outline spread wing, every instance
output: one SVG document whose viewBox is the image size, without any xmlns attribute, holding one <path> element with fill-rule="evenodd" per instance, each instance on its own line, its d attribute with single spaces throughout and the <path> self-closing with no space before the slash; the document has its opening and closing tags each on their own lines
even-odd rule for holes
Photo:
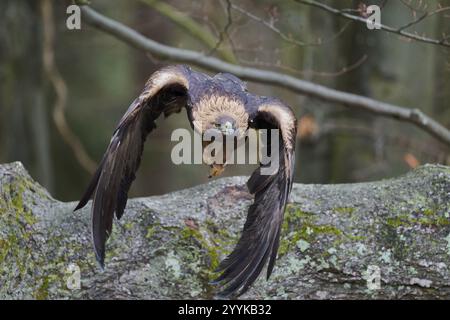
<svg viewBox="0 0 450 320">
<path fill-rule="evenodd" d="M 93 197 L 92 212 L 92 229 L 93 241 L 96 257 L 103 268 L 105 253 L 105 243 L 111 233 L 114 213 L 120 220 L 126 205 L 128 192 L 132 182 L 135 178 L 135 174 L 139 166 L 144 144 L 146 137 L 156 126 L 154 121 L 163 113 L 167 116 L 175 112 L 179 112 L 186 104 L 189 87 L 189 68 L 182 66 L 175 66 L 162 69 L 154 73 L 150 78 L 140 96 L 135 99 L 120 121 L 113 135 L 101 162 L 86 191 L 75 210 L 84 207 L 91 197 Z"/>
<path fill-rule="evenodd" d="M 256 129 L 278 129 L 279 136 L 278 171 L 267 174 L 264 169 L 270 170 L 264 165 L 255 170 L 247 183 L 250 193 L 254 194 L 254 203 L 250 206 L 242 235 L 234 250 L 219 266 L 217 271 L 223 272 L 214 282 L 226 286 L 220 295 L 226 297 L 243 294 L 258 277 L 268 260 L 267 277 L 268 279 L 273 269 L 278 250 L 281 227 L 285 208 L 292 185 L 293 174 L 295 159 L 296 119 L 290 108 L 275 99 L 267 99 L 263 98 L 257 107 L 257 111 L 252 123 Z"/>
</svg>

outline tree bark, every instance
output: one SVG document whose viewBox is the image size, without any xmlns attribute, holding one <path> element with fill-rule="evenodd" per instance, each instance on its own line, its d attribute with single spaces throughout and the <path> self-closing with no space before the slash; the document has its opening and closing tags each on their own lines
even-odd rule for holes
<svg viewBox="0 0 450 320">
<path fill-rule="evenodd" d="M 46 190 L 32 180 L 20 162 L 0 165 L 0 298 L 13 299 L 33 298 L 40 299 L 66 298 L 71 299 L 173 299 L 177 298 L 194 299 L 213 298 L 216 288 L 208 284 L 219 261 L 232 250 L 239 236 L 252 198 L 247 191 L 245 177 L 224 178 L 202 185 L 164 195 L 130 200 L 123 218 L 115 227 L 107 246 L 106 271 L 101 271 L 96 265 L 91 244 L 89 206 L 79 212 L 72 212 L 76 202 L 64 203 L 53 199 Z M 450 167 L 426 165 L 398 178 L 375 182 L 340 185 L 294 185 L 290 204 L 286 211 L 278 260 L 271 278 L 267 282 L 263 274 L 243 298 L 264 299 L 300 299 L 387 298 L 450 299 Z M 80 270 L 80 288 L 76 289 L 77 277 L 76 267 Z"/>
</svg>

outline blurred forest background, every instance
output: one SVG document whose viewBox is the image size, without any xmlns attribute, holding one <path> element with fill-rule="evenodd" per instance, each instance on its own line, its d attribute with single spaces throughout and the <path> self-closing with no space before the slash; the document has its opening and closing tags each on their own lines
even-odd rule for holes
<svg viewBox="0 0 450 320">
<path fill-rule="evenodd" d="M 277 71 L 330 87 L 406 107 L 419 109 L 445 126 L 450 128 L 450 47 L 415 41 L 385 31 L 371 31 L 366 26 L 294 0 L 228 0 L 130 0 L 91 0 L 92 8 L 135 29 L 147 37 L 171 46 L 199 51 L 236 64 Z M 83 23 L 81 30 L 67 30 L 66 25 L 68 1 L 30 0 L 1 0 L 0 5 L 0 163 L 20 160 L 37 180 L 60 200 L 77 200 L 86 187 L 96 163 L 100 160 L 118 121 L 133 99 L 140 93 L 147 78 L 157 69 L 173 62 L 166 60 L 159 60 Z M 340 183 L 366 181 L 396 176 L 424 163 L 450 164 L 449 147 L 413 125 L 328 103 L 282 89 L 249 82 L 249 89 L 255 93 L 280 97 L 294 109 L 299 120 L 296 183 Z M 184 112 L 159 122 L 159 128 L 147 140 L 142 164 L 130 193 L 131 197 L 158 194 L 207 182 L 208 168 L 202 165 L 173 165 L 169 154 L 175 142 L 169 141 L 172 129 L 189 126 Z M 382 6 L 382 24 L 398 27 L 419 19 L 407 31 L 437 39 L 450 38 L 450 0 L 429 1 L 403 0 L 373 1 L 369 3 Z M 364 3 L 358 0 L 317 0 L 335 8 L 344 9 L 357 15 Z M 241 166 L 227 168 L 226 175 L 250 174 L 253 168 Z"/>
</svg>

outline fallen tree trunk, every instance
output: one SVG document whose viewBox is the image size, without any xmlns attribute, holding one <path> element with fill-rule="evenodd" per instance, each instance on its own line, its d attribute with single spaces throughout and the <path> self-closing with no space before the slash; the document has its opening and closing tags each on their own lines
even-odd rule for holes
<svg viewBox="0 0 450 320">
<path fill-rule="evenodd" d="M 12 299 L 29 298 L 136 299 L 213 298 L 215 288 L 208 284 L 218 263 L 233 247 L 240 234 L 251 198 L 247 191 L 244 177 L 225 178 L 192 188 L 164 195 L 130 200 L 123 218 L 116 226 L 107 247 L 106 271 L 101 271 L 96 265 L 90 240 L 90 220 L 89 207 L 73 214 L 74 202 L 64 203 L 54 199 L 30 177 L 21 164 L 17 162 L 0 166 L 0 298 Z M 377 182 L 340 185 L 310 185 L 294 184 L 292 202 L 287 209 L 278 259 L 273 275 L 267 282 L 263 275 L 243 298 L 331 299 L 354 298 L 450 298 L 450 167 L 425 165 L 400 178 Z"/>
</svg>

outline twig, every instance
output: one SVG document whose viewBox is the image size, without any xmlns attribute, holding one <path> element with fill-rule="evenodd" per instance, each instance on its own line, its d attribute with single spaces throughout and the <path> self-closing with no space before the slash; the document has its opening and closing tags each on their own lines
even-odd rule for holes
<svg viewBox="0 0 450 320">
<path fill-rule="evenodd" d="M 242 59 L 238 59 L 241 63 L 247 66 L 253 66 L 270 68 L 274 68 L 288 72 L 292 74 L 303 75 L 312 75 L 322 77 L 337 77 L 345 74 L 354 70 L 360 66 L 366 61 L 368 57 L 367 55 L 363 55 L 359 60 L 352 64 L 344 67 L 337 71 L 332 72 L 309 70 L 300 70 L 278 63 L 274 64 L 261 61 L 250 61 Z"/>
<path fill-rule="evenodd" d="M 392 33 L 397 34 L 406 38 L 412 39 L 417 41 L 446 47 L 450 47 L 450 42 L 446 41 L 446 39 L 442 39 L 440 40 L 426 37 L 404 31 L 405 27 L 398 28 L 394 28 L 386 25 L 380 24 L 381 30 Z M 337 15 L 350 20 L 362 23 L 367 24 L 368 20 L 365 18 L 351 14 L 335 8 L 329 6 L 320 2 L 312 0 L 293 0 L 297 3 L 312 6 L 318 8 L 330 13 Z"/>
<path fill-rule="evenodd" d="M 232 24 L 231 5 L 231 4 L 230 0 L 226 0 L 226 6 L 227 22 L 225 26 L 219 35 L 219 39 L 215 45 L 207 55 L 212 55 L 221 45 L 224 40 L 228 35 L 228 31 Z"/>
<path fill-rule="evenodd" d="M 437 14 L 439 14 L 446 11 L 450 11 L 450 6 L 448 7 L 441 7 L 431 12 L 425 12 L 418 18 L 403 26 L 397 29 L 400 31 L 404 30 L 411 27 L 412 26 L 417 24 L 424 20 L 426 18 L 428 18 Z M 415 14 L 415 11 L 416 10 L 412 9 Z M 405 5 L 407 4 L 403 2 Z"/>
<path fill-rule="evenodd" d="M 343 92 L 277 72 L 247 67 L 231 64 L 214 57 L 209 57 L 199 52 L 167 46 L 145 37 L 134 30 L 116 21 L 105 16 L 86 6 L 82 6 L 83 20 L 98 29 L 103 31 L 142 51 L 151 53 L 156 56 L 179 62 L 187 63 L 218 72 L 229 72 L 243 79 L 278 86 L 302 94 L 308 95 L 329 102 L 342 104 L 352 109 L 368 111 L 375 114 L 411 123 L 423 129 L 450 147 L 450 131 L 440 124 L 417 109 L 410 109 L 382 102 L 359 95 Z"/>
<path fill-rule="evenodd" d="M 289 43 L 293 44 L 297 46 L 319 46 L 330 42 L 334 40 L 339 36 L 346 30 L 350 23 L 345 24 L 337 33 L 328 39 L 323 40 L 319 38 L 317 42 L 307 42 L 301 41 L 290 36 L 284 33 L 271 22 L 269 22 L 238 6 L 232 3 L 232 8 L 237 11 L 251 19 L 259 23 L 267 28 L 279 36 L 283 40 Z"/>
</svg>

